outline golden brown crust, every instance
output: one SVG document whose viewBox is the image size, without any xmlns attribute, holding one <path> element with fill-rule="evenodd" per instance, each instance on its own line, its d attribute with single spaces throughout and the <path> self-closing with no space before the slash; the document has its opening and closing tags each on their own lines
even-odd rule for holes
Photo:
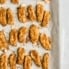
<svg viewBox="0 0 69 69">
<path fill-rule="evenodd" d="M 18 38 L 17 39 L 18 35 L 18 31 L 16 29 L 12 29 L 9 35 L 9 40 L 10 44 L 15 46 L 17 44 Z"/>
<path fill-rule="evenodd" d="M 7 23 L 11 25 L 14 24 L 14 20 L 13 13 L 11 9 L 7 9 Z"/>
<path fill-rule="evenodd" d="M 2 54 L 0 57 L 0 69 L 8 69 L 8 59 L 6 54 Z"/>
<path fill-rule="evenodd" d="M 51 17 L 51 15 L 49 11 L 44 11 L 43 19 L 41 25 L 44 27 L 48 25 Z"/>
<path fill-rule="evenodd" d="M 31 43 L 35 43 L 38 42 L 39 38 L 39 28 L 35 25 L 31 25 L 29 32 L 30 40 L 33 42 Z"/>
<path fill-rule="evenodd" d="M 43 5 L 41 4 L 37 4 L 36 9 L 37 21 L 42 22 L 44 11 Z"/>
<path fill-rule="evenodd" d="M 26 42 L 27 34 L 28 31 L 26 27 L 21 27 L 19 30 L 18 34 L 18 38 L 19 42 L 25 43 Z"/>
<path fill-rule="evenodd" d="M 32 21 L 36 20 L 36 16 L 35 11 L 32 5 L 29 5 L 28 8 L 28 18 Z"/>
<path fill-rule="evenodd" d="M 0 31 L 0 49 L 7 49 L 8 47 L 8 43 L 6 39 L 5 35 L 3 31 Z"/>
<path fill-rule="evenodd" d="M 19 0 L 12 0 L 10 1 L 14 4 L 18 4 L 19 2 Z"/>
<path fill-rule="evenodd" d="M 42 62 L 42 69 L 49 69 L 49 54 L 47 53 L 45 54 L 44 54 Z"/>
<path fill-rule="evenodd" d="M 50 50 L 51 48 L 51 41 L 50 37 L 49 37 L 45 34 L 40 34 L 40 42 L 43 48 L 47 50 Z"/>
<path fill-rule="evenodd" d="M 9 58 L 10 69 L 16 69 L 16 55 L 15 54 L 11 54 Z"/>
<path fill-rule="evenodd" d="M 31 69 L 32 61 L 30 56 L 25 56 L 24 64 L 23 68 L 24 67 L 23 69 Z"/>
<path fill-rule="evenodd" d="M 19 64 L 23 64 L 25 55 L 25 51 L 24 48 L 18 48 L 17 53 L 17 63 Z"/>
<path fill-rule="evenodd" d="M 0 10 L 0 24 L 4 26 L 8 25 L 7 24 L 6 15 L 6 9 L 1 7 Z"/>
<path fill-rule="evenodd" d="M 6 1 L 7 0 L 0 0 L 0 4 L 4 4 Z"/>
<path fill-rule="evenodd" d="M 19 8 L 18 6 L 17 13 L 19 21 L 25 23 L 27 20 L 27 10 L 25 6 L 20 6 Z"/>
<path fill-rule="evenodd" d="M 41 58 L 37 51 L 36 50 L 32 50 L 31 52 L 30 50 L 30 55 L 32 59 L 35 63 L 37 66 L 41 66 Z"/>
</svg>

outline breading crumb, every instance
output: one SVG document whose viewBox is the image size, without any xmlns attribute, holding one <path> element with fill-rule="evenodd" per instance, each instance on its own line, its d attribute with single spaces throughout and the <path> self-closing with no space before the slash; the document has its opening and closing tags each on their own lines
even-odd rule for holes
<svg viewBox="0 0 69 69">
<path fill-rule="evenodd" d="M 21 27 L 19 30 L 18 34 L 18 38 L 19 42 L 24 43 L 26 42 L 27 37 L 27 33 L 28 31 L 26 27 Z"/>
<path fill-rule="evenodd" d="M 51 15 L 49 11 L 44 11 L 43 19 L 41 25 L 44 27 L 48 25 L 51 18 Z"/>
<path fill-rule="evenodd" d="M 34 50 L 30 51 L 30 53 L 31 57 L 37 66 L 41 66 L 41 58 L 37 51 L 35 50 Z"/>
<path fill-rule="evenodd" d="M 9 35 L 9 40 L 10 44 L 15 46 L 17 44 L 18 38 L 18 31 L 16 29 L 12 29 Z"/>
<path fill-rule="evenodd" d="M 37 43 L 39 39 L 39 28 L 35 25 L 31 25 L 29 32 L 30 39 L 32 43 Z"/>
<path fill-rule="evenodd" d="M 37 21 L 42 22 L 44 11 L 43 5 L 41 4 L 37 4 L 36 9 L 36 11 Z"/>
<path fill-rule="evenodd" d="M 24 48 L 18 48 L 17 53 L 17 63 L 19 64 L 23 64 L 25 55 L 25 51 Z"/>
<path fill-rule="evenodd" d="M 32 61 L 30 56 L 25 56 L 24 65 L 23 66 L 24 68 L 22 69 L 31 69 Z"/>
<path fill-rule="evenodd" d="M 8 69 L 8 59 L 6 54 L 2 54 L 0 57 L 0 69 Z"/>
<path fill-rule="evenodd" d="M 9 58 L 10 69 L 16 69 L 16 55 L 15 54 L 11 54 Z"/>
<path fill-rule="evenodd" d="M 11 9 L 7 9 L 7 23 L 11 25 L 14 24 L 14 20 L 13 13 Z"/>
<path fill-rule="evenodd" d="M 18 6 L 17 13 L 17 14 L 19 21 L 24 23 L 27 22 L 27 10 L 25 6 L 20 6 L 19 8 Z"/>
<path fill-rule="evenodd" d="M 28 8 L 28 17 L 31 21 L 35 21 L 36 20 L 36 16 L 35 11 L 32 5 L 29 5 Z"/>
<path fill-rule="evenodd" d="M 1 25 L 6 26 L 7 24 L 6 13 L 6 9 L 1 7 L 0 8 L 0 23 Z"/>
<path fill-rule="evenodd" d="M 0 49 L 7 49 L 8 47 L 8 43 L 6 39 L 5 35 L 3 31 L 0 31 Z"/>
<path fill-rule="evenodd" d="M 45 69 L 49 69 L 49 54 L 47 53 L 45 54 L 44 54 L 42 62 L 42 68 Z"/>
<path fill-rule="evenodd" d="M 50 50 L 51 48 L 51 41 L 50 37 L 46 36 L 48 35 L 42 34 L 40 36 L 40 42 L 43 48 L 47 50 Z"/>
</svg>

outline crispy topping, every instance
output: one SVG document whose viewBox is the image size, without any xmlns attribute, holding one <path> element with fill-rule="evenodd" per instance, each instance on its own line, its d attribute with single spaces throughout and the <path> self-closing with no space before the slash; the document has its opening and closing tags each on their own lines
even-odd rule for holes
<svg viewBox="0 0 69 69">
<path fill-rule="evenodd" d="M 36 16 L 35 11 L 32 5 L 29 5 L 28 8 L 28 16 L 31 21 L 32 21 L 36 20 Z"/>
<path fill-rule="evenodd" d="M 12 29 L 9 36 L 9 40 L 11 45 L 16 45 L 18 40 L 17 35 L 18 37 L 18 33 L 16 29 Z"/>
<path fill-rule="evenodd" d="M 30 27 L 29 35 L 32 42 L 33 43 L 34 43 L 38 42 L 39 38 L 39 28 L 37 26 L 33 25 Z"/>
<path fill-rule="evenodd" d="M 26 42 L 27 34 L 28 31 L 26 27 L 22 27 L 19 29 L 18 36 L 19 42 L 24 42 L 22 43 Z"/>
<path fill-rule="evenodd" d="M 25 23 L 27 20 L 27 10 L 25 6 L 20 6 L 17 11 L 17 13 L 19 21 Z"/>
<path fill-rule="evenodd" d="M 4 26 L 8 25 L 7 24 L 6 15 L 6 9 L 1 7 L 0 10 L 0 24 Z"/>
<path fill-rule="evenodd" d="M 14 25 L 14 20 L 13 13 L 11 9 L 7 9 L 7 23 L 12 25 L 13 23 Z"/>
<path fill-rule="evenodd" d="M 50 37 L 46 36 L 48 35 L 42 34 L 40 36 L 40 42 L 43 48 L 47 50 L 50 50 L 51 48 L 51 41 Z"/>
<path fill-rule="evenodd" d="M 17 63 L 19 64 L 23 64 L 25 55 L 25 51 L 24 48 L 19 48 L 17 52 Z"/>
<path fill-rule="evenodd" d="M 42 62 L 42 68 L 45 69 L 49 69 L 49 54 L 47 53 L 45 54 L 44 54 Z"/>
<path fill-rule="evenodd" d="M 16 55 L 15 54 L 11 54 L 9 58 L 10 68 L 11 69 L 16 69 Z"/>
<path fill-rule="evenodd" d="M 31 69 L 32 61 L 30 56 L 25 56 L 24 67 L 23 65 L 24 69 Z"/>
<path fill-rule="evenodd" d="M 8 69 L 8 59 L 6 54 L 2 54 L 0 58 L 0 69 Z"/>
<path fill-rule="evenodd" d="M 6 39 L 5 35 L 3 31 L 0 31 L 0 49 L 4 49 L 8 48 L 8 43 Z"/>
<path fill-rule="evenodd" d="M 43 5 L 41 4 L 37 4 L 36 9 L 37 21 L 42 22 L 44 11 Z"/>
<path fill-rule="evenodd" d="M 43 19 L 41 25 L 44 27 L 48 25 L 50 20 L 51 16 L 50 12 L 46 11 L 44 11 Z"/>
<path fill-rule="evenodd" d="M 30 53 L 31 57 L 37 66 L 41 66 L 41 58 L 37 51 L 36 50 L 32 50 Z"/>
</svg>

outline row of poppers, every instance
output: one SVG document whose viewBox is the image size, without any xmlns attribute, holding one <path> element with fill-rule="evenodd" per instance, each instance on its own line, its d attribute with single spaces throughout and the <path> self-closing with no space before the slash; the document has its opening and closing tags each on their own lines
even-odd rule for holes
<svg viewBox="0 0 69 69">
<path fill-rule="evenodd" d="M 23 6 L 19 6 L 17 9 L 17 16 L 19 21 L 23 23 L 28 22 L 30 19 L 30 21 L 34 21 L 41 22 L 39 24 L 44 27 L 46 27 L 48 25 L 51 18 L 51 16 L 50 11 L 44 10 L 44 6 L 41 4 L 37 4 L 37 6 L 35 8 L 31 5 L 27 6 L 29 7 Z M 4 26 L 6 26 L 8 24 L 13 25 L 16 21 L 15 20 L 13 11 L 11 9 L 7 9 L 6 11 L 6 9 L 1 7 L 0 10 L 0 24 Z"/>
<path fill-rule="evenodd" d="M 24 23 L 30 20 L 31 21 L 35 21 L 40 22 L 41 27 L 42 26 L 45 26 L 45 28 L 48 24 L 51 18 L 51 14 L 50 11 L 45 10 L 43 5 L 41 4 L 37 4 L 35 8 L 31 5 L 27 6 L 29 7 L 23 6 L 19 6 L 17 10 L 17 13 L 19 21 Z"/>
<path fill-rule="evenodd" d="M 19 30 L 15 29 L 12 29 L 9 34 L 9 40 L 6 39 L 4 32 L 0 31 L 0 49 L 5 48 L 7 48 L 9 44 L 13 46 L 16 46 L 18 41 L 21 43 L 28 43 L 26 42 L 31 41 L 34 45 L 36 42 L 36 45 L 39 41 L 41 45 L 44 49 L 49 50 L 51 49 L 51 38 L 45 34 L 41 33 L 40 34 L 40 30 L 39 27 L 35 25 L 31 25 L 29 29 L 25 27 L 21 27 Z"/>
<path fill-rule="evenodd" d="M 6 54 L 2 54 L 0 57 L 0 69 L 8 69 L 9 66 L 10 68 L 11 69 L 17 69 L 16 66 L 18 64 L 23 66 L 23 69 L 31 69 L 32 63 L 33 60 L 34 64 L 38 66 L 38 67 L 42 67 L 42 69 L 49 69 L 49 63 L 50 57 L 48 53 L 46 53 L 42 56 L 40 56 L 40 54 L 35 50 L 31 50 L 29 53 L 29 55 L 27 55 L 24 48 L 18 48 L 17 53 L 17 57 L 15 53 L 10 54 L 8 58 Z"/>
<path fill-rule="evenodd" d="M 10 8 L 6 9 L 2 7 L 0 7 L 0 23 L 2 26 L 6 26 L 8 24 L 14 24 L 14 18 L 12 10 Z"/>
<path fill-rule="evenodd" d="M 12 2 L 10 3 L 17 4 L 18 4 L 20 0 L 10 0 Z M 3 4 L 7 1 L 9 0 L 4 0 L 0 0 L 0 4 Z M 46 3 L 50 3 L 50 0 L 45 0 Z"/>
</svg>

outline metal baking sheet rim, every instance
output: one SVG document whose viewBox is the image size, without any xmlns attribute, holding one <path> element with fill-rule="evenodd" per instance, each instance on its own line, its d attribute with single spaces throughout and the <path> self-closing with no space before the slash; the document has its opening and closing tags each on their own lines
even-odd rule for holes
<svg viewBox="0 0 69 69">
<path fill-rule="evenodd" d="M 60 30 L 59 17 L 59 1 L 57 0 L 52 0 L 51 3 L 51 7 L 52 19 L 53 23 L 52 32 L 52 36 L 53 40 L 52 47 L 53 45 L 51 54 L 52 56 L 52 69 L 60 69 L 60 31 L 58 30 Z"/>
</svg>

